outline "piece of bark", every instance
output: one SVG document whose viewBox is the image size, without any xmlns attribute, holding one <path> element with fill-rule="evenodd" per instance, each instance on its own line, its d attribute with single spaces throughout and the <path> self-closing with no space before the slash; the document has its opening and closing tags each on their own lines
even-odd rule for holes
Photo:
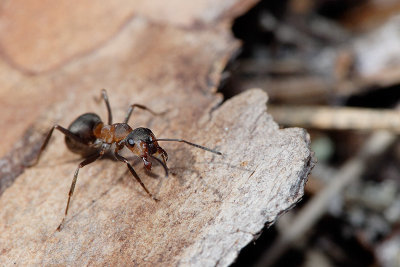
<svg viewBox="0 0 400 267">
<path fill-rule="evenodd" d="M 256 266 L 272 266 L 286 250 L 298 242 L 300 238 L 304 236 L 306 232 L 309 232 L 320 218 L 325 214 L 329 206 L 334 200 L 335 196 L 337 196 L 353 183 L 360 179 L 362 175 L 369 167 L 369 162 L 376 160 L 386 151 L 391 148 L 396 140 L 396 135 L 386 131 L 377 131 L 372 135 L 354 157 L 349 160 L 333 175 L 329 177 L 330 181 L 327 185 L 292 218 L 282 230 L 282 233 L 267 252 L 263 255 Z"/>
<path fill-rule="evenodd" d="M 78 162 L 70 162 L 71 158 L 63 148 L 64 154 L 55 152 L 63 145 L 61 138 L 56 138 L 38 168 L 27 169 L 1 197 L 0 225 L 2 252 L 0 259 L 8 265 L 15 262 L 20 265 L 31 264 L 114 264 L 211 265 L 227 265 L 233 262 L 241 248 L 251 241 L 266 223 L 272 223 L 278 215 L 292 206 L 301 198 L 306 178 L 313 165 L 307 135 L 303 129 L 279 129 L 266 112 L 266 95 L 259 90 L 251 90 L 228 101 L 210 115 L 203 114 L 203 124 L 197 135 L 191 139 L 197 142 L 214 146 L 224 154 L 219 157 L 203 151 L 177 145 L 165 146 L 170 154 L 169 164 L 172 175 L 167 179 L 154 180 L 146 176 L 139 164 L 136 165 L 138 172 L 152 192 L 157 191 L 157 184 L 161 183 L 158 194 L 161 201 L 156 203 L 146 196 L 136 182 L 131 180 L 120 163 L 108 161 L 102 161 L 85 168 L 81 171 L 69 216 L 64 229 L 60 232 L 54 231 L 61 220 L 71 176 Z"/>
<path fill-rule="evenodd" d="M 196 24 L 187 27 L 158 23 L 141 16 L 134 16 L 108 41 L 73 60 L 64 60 L 55 65 L 54 57 L 46 64 L 40 62 L 38 72 L 32 76 L 11 67 L 4 61 L 0 61 L 0 68 L 14 79 L 0 79 L 8 84 L 2 94 L 10 99 L 16 95 L 12 89 L 22 84 L 26 94 L 40 86 L 48 89 L 35 94 L 40 101 L 55 100 L 48 108 L 38 107 L 39 120 L 33 115 L 24 123 L 34 120 L 34 125 L 21 137 L 8 136 L 15 144 L 0 161 L 0 208 L 0 261 L 6 265 L 45 265 L 54 264 L 77 265 L 112 265 L 117 264 L 136 265 L 227 265 L 233 262 L 240 249 L 253 239 L 266 223 L 272 223 L 278 215 L 290 208 L 301 198 L 307 176 L 314 163 L 310 151 L 308 134 L 302 129 L 279 129 L 266 112 L 266 95 L 259 90 L 252 90 L 229 100 L 221 106 L 222 96 L 215 93 L 223 68 L 239 46 L 229 32 L 228 18 L 248 6 L 251 1 L 231 2 L 226 1 L 218 16 L 200 26 Z M 81 159 L 67 150 L 61 133 L 55 132 L 37 167 L 24 169 L 21 164 L 32 159 L 40 146 L 45 132 L 55 123 L 66 126 L 81 113 L 94 112 L 106 119 L 105 103 L 96 103 L 93 99 L 100 96 L 100 88 L 107 88 L 115 121 L 120 123 L 130 103 L 141 103 L 157 111 L 169 111 L 164 115 L 155 117 L 143 111 L 135 111 L 131 120 L 131 125 L 151 128 L 157 137 L 183 138 L 222 151 L 223 157 L 179 143 L 161 143 L 169 154 L 170 177 L 165 180 L 161 166 L 154 165 L 152 176 L 145 172 L 140 161 L 133 160 L 134 166 L 148 188 L 162 200 L 158 204 L 150 199 L 126 171 L 125 165 L 111 160 L 101 160 L 83 168 L 80 173 L 65 226 L 60 233 L 55 230 L 62 218 L 73 173 Z M 14 122 L 11 110 L 8 121 Z M 41 68 L 45 66 L 52 66 L 50 71 Z"/>
</svg>

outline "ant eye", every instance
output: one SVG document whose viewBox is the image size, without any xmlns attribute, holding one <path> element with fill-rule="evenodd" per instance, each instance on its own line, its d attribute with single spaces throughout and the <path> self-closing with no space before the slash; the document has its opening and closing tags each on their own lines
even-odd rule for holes
<svg viewBox="0 0 400 267">
<path fill-rule="evenodd" d="M 127 143 L 131 146 L 135 145 L 134 144 L 134 140 L 131 138 L 130 137 L 127 141 Z"/>
</svg>

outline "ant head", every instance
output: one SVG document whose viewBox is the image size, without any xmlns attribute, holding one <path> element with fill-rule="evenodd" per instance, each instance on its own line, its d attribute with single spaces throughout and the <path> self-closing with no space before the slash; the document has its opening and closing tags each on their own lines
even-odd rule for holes
<svg viewBox="0 0 400 267">
<path fill-rule="evenodd" d="M 147 169 L 151 170 L 151 163 L 147 161 L 147 157 L 151 157 L 153 158 L 162 164 L 165 169 L 166 167 L 166 163 L 168 156 L 166 152 L 159 146 L 155 136 L 150 129 L 146 128 L 137 128 L 130 132 L 125 139 L 125 146 L 130 150 L 136 155 L 142 158 Z"/>
</svg>

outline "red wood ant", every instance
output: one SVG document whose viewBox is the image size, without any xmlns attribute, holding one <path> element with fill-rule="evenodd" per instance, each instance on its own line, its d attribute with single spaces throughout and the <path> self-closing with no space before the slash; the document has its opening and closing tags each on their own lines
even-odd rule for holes
<svg viewBox="0 0 400 267">
<path fill-rule="evenodd" d="M 112 123 L 112 114 L 106 90 L 104 88 L 101 93 L 106 105 L 108 113 L 108 124 L 104 124 L 98 115 L 93 113 L 85 113 L 73 121 L 67 129 L 56 124 L 51 128 L 46 137 L 36 158 L 30 166 L 36 165 L 42 153 L 46 147 L 55 128 L 65 135 L 65 141 L 68 149 L 74 153 L 80 154 L 84 159 L 78 166 L 74 174 L 70 189 L 64 216 L 57 230 L 61 230 L 69 209 L 70 201 L 74 191 L 78 176 L 79 169 L 103 157 L 106 152 L 110 151 L 118 161 L 124 162 L 133 176 L 149 196 L 156 201 L 159 201 L 148 190 L 132 166 L 127 159 L 119 154 L 118 152 L 126 146 L 132 153 L 142 159 L 146 169 L 150 171 L 152 166 L 150 159 L 153 159 L 162 165 L 165 171 L 165 175 L 168 176 L 168 169 L 166 164 L 168 157 L 167 152 L 158 145 L 158 141 L 169 141 L 182 142 L 195 147 L 220 155 L 222 154 L 215 150 L 186 141 L 182 139 L 157 139 L 150 129 L 141 127 L 133 129 L 127 124 L 134 108 L 139 108 L 147 111 L 155 115 L 161 115 L 144 106 L 137 104 L 130 105 L 123 123 Z M 112 152 L 112 145 L 116 145 Z"/>
</svg>

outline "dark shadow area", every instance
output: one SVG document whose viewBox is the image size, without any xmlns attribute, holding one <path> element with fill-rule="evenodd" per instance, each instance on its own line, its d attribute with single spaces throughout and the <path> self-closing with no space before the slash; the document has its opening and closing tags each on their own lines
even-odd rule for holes
<svg viewBox="0 0 400 267">
<path fill-rule="evenodd" d="M 354 95 L 349 98 L 346 102 L 347 106 L 357 107 L 378 108 L 394 108 L 397 103 L 399 103 L 400 97 L 400 86 L 398 85 L 389 87 L 383 88 L 378 87 L 360 94 Z"/>
</svg>

